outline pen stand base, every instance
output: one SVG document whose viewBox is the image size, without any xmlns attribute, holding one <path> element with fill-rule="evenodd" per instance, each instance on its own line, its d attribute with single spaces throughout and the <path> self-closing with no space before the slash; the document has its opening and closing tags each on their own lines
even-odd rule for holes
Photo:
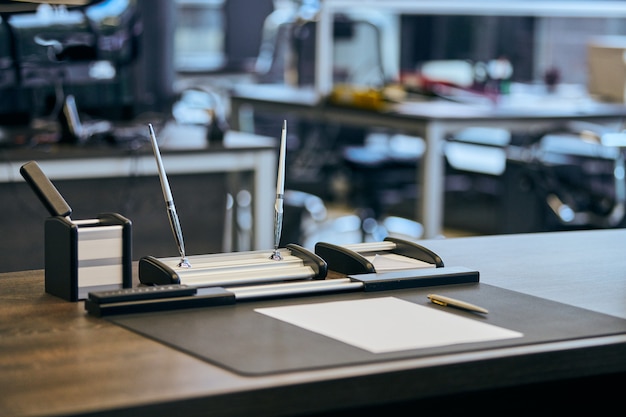
<svg viewBox="0 0 626 417">
<path fill-rule="evenodd" d="M 227 286 L 301 280 L 324 280 L 327 274 L 327 265 L 325 261 L 310 251 L 296 244 L 287 244 L 285 248 L 280 249 L 282 261 L 270 260 L 273 250 L 259 250 L 255 251 L 193 255 L 187 257 L 191 265 L 190 269 L 178 266 L 181 257 L 163 258 L 157 258 L 150 256 L 141 257 L 138 268 L 140 283 L 148 285 L 162 285 L 181 284 L 198 287 L 206 287 Z"/>
<path fill-rule="evenodd" d="M 74 221 L 58 216 L 47 218 L 45 224 L 45 291 L 68 301 L 77 301 L 87 298 L 88 292 L 132 287 L 132 230 L 131 221 L 118 214 L 99 214 L 96 219 Z"/>
</svg>

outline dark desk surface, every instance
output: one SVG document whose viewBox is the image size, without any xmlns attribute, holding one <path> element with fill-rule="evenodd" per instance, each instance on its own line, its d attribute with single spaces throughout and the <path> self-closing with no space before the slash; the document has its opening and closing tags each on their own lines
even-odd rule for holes
<svg viewBox="0 0 626 417">
<path fill-rule="evenodd" d="M 83 159 L 102 158 L 115 158 L 142 155 L 153 155 L 152 147 L 146 136 L 145 138 L 126 143 L 122 142 L 115 145 L 104 142 L 98 142 L 72 145 L 60 143 L 44 143 L 31 146 L 10 146 L 0 147 L 0 155 L 3 161 Z M 189 153 L 218 153 L 257 150 L 275 149 L 278 141 L 274 138 L 236 131 L 226 132 L 223 143 L 207 143 L 202 127 L 172 124 L 157 133 L 160 151 L 164 154 Z"/>
<path fill-rule="evenodd" d="M 485 408 L 485 400 L 494 412 L 502 413 L 501 406 L 527 412 L 551 409 L 539 399 L 551 398 L 560 410 L 568 406 L 617 404 L 626 369 L 626 327 L 621 335 L 429 357 L 331 369 L 256 377 L 246 377 L 232 373 L 84 313 L 83 302 L 69 303 L 44 293 L 42 270 L 0 274 L 0 415 L 21 416 L 64 415 L 168 415 L 255 416 L 312 414 L 356 408 L 354 415 L 366 408 L 370 412 L 394 410 L 388 403 L 409 405 L 410 415 L 439 408 L 456 411 L 480 411 L 482 415 L 494 415 Z M 460 238 L 420 242 L 439 254 L 446 264 L 479 269 L 482 282 L 621 317 L 626 318 L 626 230 L 610 230 Z M 540 387 L 529 393 L 530 386 Z"/>
</svg>

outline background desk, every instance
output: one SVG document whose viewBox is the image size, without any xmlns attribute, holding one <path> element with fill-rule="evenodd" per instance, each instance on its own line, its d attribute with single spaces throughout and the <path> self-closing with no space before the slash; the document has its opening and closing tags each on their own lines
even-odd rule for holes
<svg viewBox="0 0 626 417">
<path fill-rule="evenodd" d="M 44 221 L 49 214 L 19 174 L 19 167 L 29 160 L 36 160 L 73 209 L 72 218 L 76 220 L 93 218 L 99 213 L 116 212 L 130 219 L 133 224 L 133 259 L 148 255 L 160 257 L 173 256 L 178 253 L 169 223 L 151 146 L 146 142 L 140 149 L 125 149 L 121 147 L 55 146 L 32 149 L 20 148 L 0 150 L 0 193 L 2 200 L 0 207 L 0 221 L 2 228 L 0 272 L 44 268 Z M 183 132 L 160 143 L 163 159 L 179 214 L 188 254 L 224 252 L 225 229 L 227 192 L 236 197 L 237 192 L 243 189 L 253 194 L 250 207 L 252 224 L 241 242 L 234 241 L 234 250 L 273 248 L 273 210 L 275 191 L 271 178 L 276 178 L 277 156 L 276 139 L 232 131 L 228 133 L 223 146 L 208 147 L 202 136 L 199 141 L 190 140 L 188 132 Z"/>
<path fill-rule="evenodd" d="M 514 131 L 530 132 L 562 127 L 569 121 L 578 120 L 612 125 L 619 130 L 626 112 L 626 107 L 622 105 L 597 103 L 586 100 L 557 100 L 549 98 L 527 102 L 503 103 L 499 106 L 485 105 L 471 105 L 449 102 L 429 102 L 409 103 L 391 107 L 386 111 L 375 111 L 353 108 L 327 105 L 313 89 L 297 89 L 281 85 L 248 85 L 237 87 L 231 94 L 232 125 L 236 129 L 253 132 L 252 116 L 255 111 L 273 113 L 279 118 L 289 114 L 321 123 L 335 123 L 370 128 L 386 128 L 423 138 L 426 143 L 425 155 L 419 162 L 416 183 L 421 185 L 421 197 L 416 208 L 416 219 L 424 225 L 424 238 L 433 238 L 441 235 L 443 226 L 444 168 L 443 149 L 446 137 L 465 128 L 474 126 L 503 128 Z"/>
<path fill-rule="evenodd" d="M 13 416 L 90 415 L 280 416 L 295 415 L 362 415 L 364 410 L 392 415 L 432 413 L 444 407 L 447 412 L 469 415 L 517 415 L 555 411 L 559 416 L 583 406 L 598 413 L 622 405 L 623 380 L 626 375 L 626 327 L 621 335 L 429 357 L 330 369 L 255 377 L 237 375 L 84 313 L 83 302 L 70 303 L 44 293 L 42 270 L 0 274 L 0 414 Z M 437 252 L 447 264 L 479 269 L 482 282 L 616 316 L 626 318 L 626 259 L 623 255 L 626 230 L 614 230 L 476 237 L 425 241 L 421 243 Z"/>
</svg>

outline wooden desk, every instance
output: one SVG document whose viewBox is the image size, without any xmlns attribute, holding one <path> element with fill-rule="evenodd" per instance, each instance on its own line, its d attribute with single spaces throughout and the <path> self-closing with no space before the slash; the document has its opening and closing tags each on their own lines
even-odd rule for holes
<svg viewBox="0 0 626 417">
<path fill-rule="evenodd" d="M 390 415 L 412 415 L 445 411 L 470 415 L 498 415 L 556 411 L 563 416 L 570 409 L 586 406 L 599 413 L 620 404 L 626 367 L 626 327 L 623 334 L 511 348 L 502 348 L 330 369 L 255 377 L 238 375 L 86 314 L 82 302 L 70 303 L 44 293 L 42 270 L 0 274 L 0 416 L 101 415 L 134 416 L 144 415 L 227 416 L 360 415 L 365 411 Z M 615 230 L 476 237 L 426 241 L 421 243 L 440 254 L 446 264 L 479 269 L 482 282 L 620 317 L 626 318 L 626 258 L 623 254 L 626 230 Z"/>
<path fill-rule="evenodd" d="M 612 125 L 617 132 L 626 113 L 626 107 L 622 105 L 597 103 L 589 100 L 565 99 L 540 97 L 530 101 L 517 101 L 506 98 L 497 106 L 485 104 L 473 105 L 449 102 L 421 102 L 398 105 L 381 112 L 354 108 L 327 105 L 312 88 L 293 88 L 282 85 L 247 85 L 237 87 L 231 94 L 232 127 L 240 130 L 254 131 L 250 116 L 256 111 L 276 114 L 277 118 L 290 114 L 321 123 L 334 123 L 371 128 L 386 128 L 423 138 L 426 143 L 425 156 L 419 161 L 416 183 L 421 185 L 421 198 L 417 198 L 416 219 L 424 225 L 424 238 L 435 238 L 443 234 L 444 168 L 443 148 L 448 135 L 473 126 L 501 128 L 524 132 L 538 132 L 548 128 L 562 128 L 568 121 L 577 120 Z"/>
</svg>

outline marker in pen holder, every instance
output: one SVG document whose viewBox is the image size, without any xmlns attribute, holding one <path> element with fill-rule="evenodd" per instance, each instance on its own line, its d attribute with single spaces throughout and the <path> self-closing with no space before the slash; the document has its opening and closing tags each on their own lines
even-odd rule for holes
<svg viewBox="0 0 626 417">
<path fill-rule="evenodd" d="M 96 219 L 78 220 L 74 221 L 62 216 L 48 217 L 45 222 L 45 292 L 69 301 L 75 301 L 86 299 L 89 292 L 132 287 L 132 226 L 129 220 L 116 213 L 99 214 Z"/>
<path fill-rule="evenodd" d="M 131 221 L 116 213 L 99 214 L 96 219 L 74 220 L 70 218 L 72 209 L 34 160 L 24 164 L 20 169 L 21 174 L 51 215 L 45 222 L 45 292 L 70 301 L 76 301 L 86 298 L 89 292 L 132 287 L 132 226 Z"/>
</svg>

